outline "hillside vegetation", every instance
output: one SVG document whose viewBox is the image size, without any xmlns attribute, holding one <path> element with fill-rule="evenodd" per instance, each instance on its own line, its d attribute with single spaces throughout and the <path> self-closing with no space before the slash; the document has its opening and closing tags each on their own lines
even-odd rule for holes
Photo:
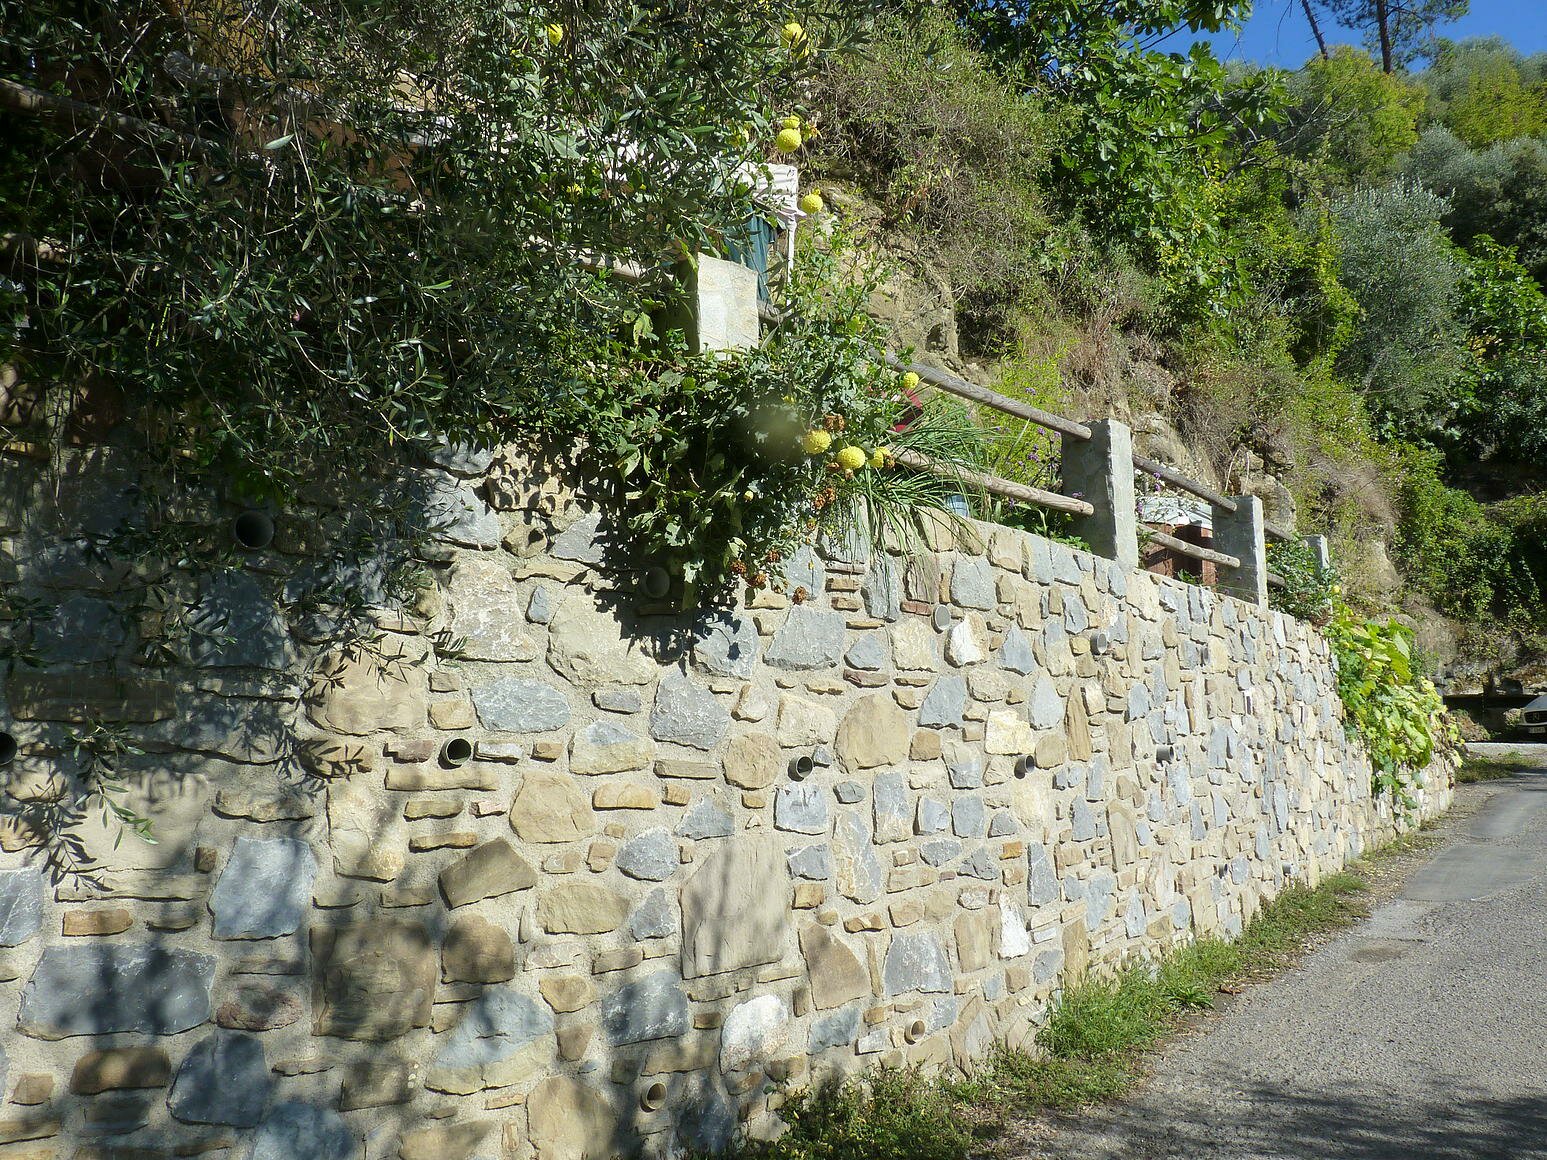
<svg viewBox="0 0 1547 1160">
<path fill-rule="evenodd" d="M 1167 51 L 1214 24 L 1216 5 L 1020 3 L 892 11 L 864 51 L 834 55 L 804 92 L 817 134 L 805 157 L 848 232 L 892 269 L 872 307 L 902 343 L 969 376 L 1067 413 L 1129 417 L 1147 451 L 1233 490 L 1262 494 L 1271 515 L 1331 535 L 1352 596 L 1377 611 L 1396 609 L 1412 617 L 1432 658 L 1459 680 L 1533 664 L 1547 642 L 1547 494 L 1547 294 L 1547 57 L 1525 58 L 1500 41 L 1437 42 L 1408 70 L 1382 71 L 1378 55 L 1343 45 L 1293 71 L 1224 68 L 1204 49 Z M 997 470 L 1035 484 L 1051 473 L 1046 442 L 1007 431 Z"/>
</svg>

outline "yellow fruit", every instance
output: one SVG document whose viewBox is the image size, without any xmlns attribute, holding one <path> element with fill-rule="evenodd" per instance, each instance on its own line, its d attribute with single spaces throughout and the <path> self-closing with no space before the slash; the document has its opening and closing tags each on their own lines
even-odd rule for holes
<svg viewBox="0 0 1547 1160">
<path fill-rule="evenodd" d="M 869 465 L 874 469 L 878 470 L 884 467 L 886 462 L 886 450 L 878 447 L 871 455 L 869 461 Z"/>
<path fill-rule="evenodd" d="M 793 48 L 803 45 L 806 40 L 806 34 L 803 28 L 798 22 L 790 21 L 783 25 L 780 33 L 782 42 L 788 47 Z"/>
<path fill-rule="evenodd" d="M 802 126 L 802 119 L 797 115 L 791 115 L 782 119 L 781 123 L 781 128 L 790 129 L 800 129 Z"/>
<path fill-rule="evenodd" d="M 844 469 L 851 472 L 863 468 L 869 459 L 862 448 L 850 445 L 843 448 L 836 454 L 836 461 Z"/>
<path fill-rule="evenodd" d="M 565 30 L 562 25 L 554 23 L 546 25 L 545 30 L 546 38 L 551 46 L 556 47 L 560 45 L 565 37 Z"/>
<path fill-rule="evenodd" d="M 829 432 L 819 429 L 811 429 L 802 437 L 802 446 L 808 455 L 822 455 L 831 447 L 832 437 Z"/>
<path fill-rule="evenodd" d="M 901 380 L 901 385 L 905 391 L 912 391 L 917 389 L 921 382 L 920 376 L 916 372 L 908 371 L 903 374 Z"/>
<path fill-rule="evenodd" d="M 799 199 L 798 206 L 802 212 L 809 215 L 820 214 L 825 208 L 825 202 L 819 191 L 813 190 Z"/>
<path fill-rule="evenodd" d="M 803 141 L 801 132 L 797 129 L 785 128 L 778 133 L 775 143 L 779 151 L 783 153 L 793 153 L 800 149 Z"/>
</svg>

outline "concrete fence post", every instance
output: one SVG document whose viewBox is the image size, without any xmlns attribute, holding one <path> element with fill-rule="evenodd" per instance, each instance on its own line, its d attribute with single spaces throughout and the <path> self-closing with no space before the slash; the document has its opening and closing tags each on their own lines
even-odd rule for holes
<svg viewBox="0 0 1547 1160">
<path fill-rule="evenodd" d="M 683 263 L 679 275 L 683 298 L 682 305 L 668 313 L 666 326 L 683 330 L 690 349 L 699 352 L 744 350 L 756 348 L 762 342 L 758 310 L 758 276 L 756 271 L 745 265 L 699 253 L 693 263 Z"/>
<path fill-rule="evenodd" d="M 1089 423 L 1093 435 L 1088 441 L 1065 435 L 1062 444 L 1062 473 L 1064 494 L 1081 497 L 1094 506 L 1094 515 L 1075 518 L 1072 530 L 1086 541 L 1095 553 L 1115 561 L 1126 571 L 1136 571 L 1139 564 L 1138 519 L 1131 430 L 1124 424 L 1113 419 Z"/>
<path fill-rule="evenodd" d="M 1241 562 L 1238 568 L 1220 568 L 1221 588 L 1240 599 L 1259 606 L 1266 606 L 1268 597 L 1265 519 L 1262 501 L 1257 496 L 1234 496 L 1237 509 L 1234 513 L 1215 506 L 1213 513 L 1213 537 L 1215 550 L 1239 558 Z"/>
<path fill-rule="evenodd" d="M 1318 573 L 1325 573 L 1332 570 L 1332 562 L 1329 541 L 1325 535 L 1316 534 L 1304 537 L 1304 542 L 1307 548 L 1311 551 Z"/>
</svg>

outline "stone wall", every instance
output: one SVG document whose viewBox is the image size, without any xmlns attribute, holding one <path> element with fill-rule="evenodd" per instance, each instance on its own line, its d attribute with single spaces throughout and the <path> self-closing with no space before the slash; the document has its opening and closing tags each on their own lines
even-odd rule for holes
<svg viewBox="0 0 1547 1160">
<path fill-rule="evenodd" d="M 1051 998 L 1070 980 L 1202 935 L 1233 934 L 1285 884 L 1331 872 L 1396 826 L 1343 730 L 1325 643 L 1294 620 L 1009 529 L 931 529 L 929 550 L 907 557 L 804 551 L 790 566 L 789 594 L 694 618 L 650 607 L 595 514 L 522 462 L 448 453 L 415 483 L 441 528 L 424 556 L 432 582 L 409 607 L 373 612 L 375 630 L 340 644 L 345 621 L 303 594 L 338 571 L 355 593 L 380 586 L 371 564 L 320 562 L 320 544 L 349 522 L 344 508 L 281 517 L 275 544 L 201 580 L 114 557 L 100 537 L 140 517 L 133 477 L 101 451 L 47 470 L 33 460 L 0 460 L 0 571 L 12 617 L 0 728 L 15 738 L 0 833 L 0 1006 L 6 1064 L 0 1158 L 230 1155 L 265 1160 L 568 1158 L 720 1146 L 739 1126 L 769 1131 L 784 1082 L 885 1061 L 965 1066 L 997 1040 L 1028 1044 Z M 155 817 L 155 845 L 119 833 L 97 804 L 66 809 L 94 754 L 123 776 L 114 800 Z M 235 510 L 212 503 L 195 516 L 218 530 Z M 1424 814 L 1448 803 L 1443 777 L 1422 798 Z"/>
</svg>

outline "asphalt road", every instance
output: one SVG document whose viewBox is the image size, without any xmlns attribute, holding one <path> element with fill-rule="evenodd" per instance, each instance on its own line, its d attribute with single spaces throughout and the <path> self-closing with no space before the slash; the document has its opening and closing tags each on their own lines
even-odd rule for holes
<svg viewBox="0 0 1547 1160">
<path fill-rule="evenodd" d="M 1547 746 L 1513 746 L 1535 758 L 1539 772 L 1458 790 L 1463 808 L 1441 828 L 1442 842 L 1389 902 L 1278 980 L 1249 989 L 1200 1034 L 1175 1041 L 1134 1098 L 1057 1127 L 1028 1148 L 1031 1157 L 1068 1160 L 1458 1160 L 1547 1158 Z"/>
</svg>

